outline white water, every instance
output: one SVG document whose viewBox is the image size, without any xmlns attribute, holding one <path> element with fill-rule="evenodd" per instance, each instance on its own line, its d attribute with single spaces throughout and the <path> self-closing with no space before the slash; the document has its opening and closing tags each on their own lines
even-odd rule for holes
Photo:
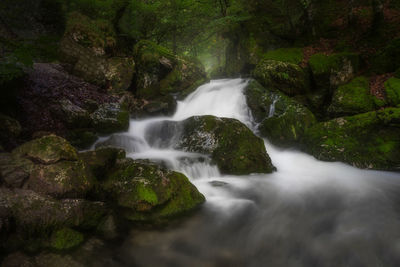
<svg viewBox="0 0 400 267">
<path fill-rule="evenodd" d="M 152 146 L 146 141 L 146 132 L 150 126 L 165 120 L 179 121 L 197 115 L 211 115 L 238 119 L 251 128 L 253 124 L 243 94 L 247 82 L 241 79 L 213 81 L 202 86 L 178 105 L 175 115 L 169 118 L 155 118 L 144 120 L 132 120 L 127 134 L 132 142 L 124 143 L 132 158 L 161 161 L 176 170 L 185 173 L 206 197 L 207 201 L 202 210 L 181 225 L 166 231 L 134 231 L 119 250 L 119 260 L 128 265 L 133 263 L 140 266 L 333 266 L 400 266 L 400 222 L 399 218 L 400 196 L 400 175 L 395 173 L 360 170 L 342 163 L 321 162 L 306 154 L 291 150 L 281 150 L 271 145 L 265 140 L 266 149 L 277 169 L 276 173 L 265 175 L 251 175 L 247 177 L 224 176 L 201 155 L 174 150 L 170 147 Z"/>
</svg>

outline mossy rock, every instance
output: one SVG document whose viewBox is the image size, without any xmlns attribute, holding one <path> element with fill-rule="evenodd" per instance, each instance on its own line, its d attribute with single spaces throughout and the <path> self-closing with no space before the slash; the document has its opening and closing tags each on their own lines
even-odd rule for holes
<svg viewBox="0 0 400 267">
<path fill-rule="evenodd" d="M 76 149 L 72 146 L 64 139 L 58 136 L 54 135 L 49 135 L 41 138 L 30 141 L 20 146 L 13 150 L 13 154 L 30 159 L 35 162 L 38 162 L 44 164 L 51 164 L 56 163 L 63 160 L 72 161 L 78 160 L 78 155 Z"/>
<path fill-rule="evenodd" d="M 297 65 L 292 63 L 285 62 L 273 60 L 268 60 L 264 59 L 258 64 L 253 72 L 253 77 L 257 80 L 264 86 L 269 89 L 274 90 L 279 90 L 283 92 L 288 95 L 292 95 L 303 94 L 307 92 L 309 87 L 308 82 L 307 76 L 304 70 Z"/>
<path fill-rule="evenodd" d="M 81 198 L 85 197 L 88 191 L 93 187 L 94 179 L 88 168 L 84 162 L 80 160 L 74 161 L 62 161 L 48 165 L 35 165 L 30 174 L 29 179 L 27 182 L 27 188 L 39 193 L 57 198 Z"/>
<path fill-rule="evenodd" d="M 0 153 L 0 185 L 10 188 L 22 188 L 29 177 L 30 173 L 33 169 L 34 165 L 30 160 L 23 158 L 15 156 L 10 153 Z"/>
<path fill-rule="evenodd" d="M 41 238 L 46 237 L 55 230 L 65 227 L 72 227 L 85 230 L 95 229 L 99 223 L 108 213 L 105 204 L 100 202 L 93 202 L 80 199 L 73 199 L 57 200 L 48 196 L 44 196 L 30 190 L 0 188 L 0 207 L 5 209 L 8 213 L 8 218 L 14 222 L 15 232 L 22 237 L 31 238 Z"/>
<path fill-rule="evenodd" d="M 115 132 L 124 131 L 128 129 L 129 125 L 129 112 L 123 110 L 119 104 L 115 103 L 106 103 L 99 106 L 97 110 L 91 114 L 92 123 L 97 132 L 106 134 Z"/>
<path fill-rule="evenodd" d="M 98 139 L 98 137 L 94 131 L 93 129 L 72 129 L 74 130 L 69 130 L 66 135 L 66 139 L 70 142 L 70 144 L 79 149 L 87 149 L 91 147 Z"/>
<path fill-rule="evenodd" d="M 97 179 L 101 179 L 105 177 L 108 172 L 113 168 L 115 164 L 118 159 L 125 159 L 125 151 L 121 149 L 108 147 L 100 147 L 93 151 L 89 151 L 80 153 L 79 156 L 86 164 L 91 171 Z"/>
<path fill-rule="evenodd" d="M 275 169 L 267 153 L 262 139 L 254 135 L 250 129 L 236 119 L 220 118 L 212 116 L 201 116 L 199 117 L 192 117 L 182 122 L 181 126 L 183 130 L 176 147 L 187 151 L 199 153 L 209 154 L 220 170 L 223 174 L 244 175 L 254 173 L 272 173 Z"/>
<path fill-rule="evenodd" d="M 305 130 L 317 122 L 316 121 L 315 116 L 307 108 L 296 101 L 279 92 L 272 92 L 267 90 L 255 81 L 251 81 L 245 90 L 246 100 L 254 118 L 255 122 L 259 124 L 259 130 L 262 135 L 270 140 L 273 144 L 281 146 L 297 146 L 303 135 Z M 274 105 L 274 110 L 270 109 Z"/>
<path fill-rule="evenodd" d="M 378 74 L 382 74 L 396 71 L 397 68 L 400 68 L 400 38 L 397 38 L 389 43 L 386 47 L 380 50 L 373 58 L 371 63 L 372 65 L 372 70 Z"/>
<path fill-rule="evenodd" d="M 62 99 L 59 103 L 60 107 L 59 114 L 58 114 L 63 121 L 65 121 L 67 127 L 72 129 L 79 128 L 86 128 L 90 126 L 91 120 L 89 112 L 76 105 L 75 105 L 70 101 L 66 99 Z"/>
<path fill-rule="evenodd" d="M 333 95 L 331 104 L 328 108 L 328 112 L 330 116 L 334 117 L 338 117 L 346 115 L 354 115 L 367 112 L 374 110 L 380 106 L 384 105 L 384 102 L 374 96 L 370 94 L 369 81 L 366 77 L 357 77 L 347 84 L 340 86 L 335 90 Z"/>
<path fill-rule="evenodd" d="M 69 228 L 63 228 L 53 232 L 52 237 L 51 235 L 50 247 L 57 250 L 68 250 L 76 247 L 80 245 L 84 240 L 84 236 L 79 232 Z"/>
<path fill-rule="evenodd" d="M 141 41 L 134 47 L 137 68 L 135 89 L 135 93 L 138 97 L 153 101 L 161 101 L 165 96 L 173 95 L 178 98 L 182 98 L 192 92 L 202 83 L 206 81 L 206 74 L 202 65 L 196 60 L 177 56 L 167 49 L 149 41 Z"/>
<path fill-rule="evenodd" d="M 390 78 L 385 84 L 385 88 L 386 98 L 388 103 L 393 106 L 396 106 L 400 104 L 400 79 L 396 78 Z"/>
<path fill-rule="evenodd" d="M 335 161 L 343 161 L 360 168 L 388 170 L 400 170 L 400 137 L 399 133 L 400 123 L 400 108 L 388 108 L 383 110 L 370 112 L 352 116 L 337 118 L 330 121 L 318 123 L 307 130 L 303 142 L 305 151 L 310 153 L 320 160 Z"/>
<path fill-rule="evenodd" d="M 352 53 L 341 53 L 332 55 L 316 54 L 310 57 L 309 63 L 314 83 L 316 87 L 314 91 L 309 94 L 309 100 L 315 109 L 321 109 L 323 105 L 329 101 L 334 89 L 341 85 L 346 83 L 351 80 L 358 71 L 360 67 L 360 59 L 358 54 Z"/>
<path fill-rule="evenodd" d="M 101 189 L 105 192 L 107 196 L 112 198 L 120 208 L 125 218 L 135 221 L 152 221 L 156 222 L 180 215 L 195 209 L 206 200 L 183 174 L 164 169 L 157 165 L 146 162 L 126 159 L 120 161 L 113 172 L 107 178 L 101 185 Z"/>
<path fill-rule="evenodd" d="M 266 53 L 263 55 L 263 59 L 268 60 L 272 60 L 285 62 L 295 64 L 300 64 L 304 57 L 303 50 L 302 48 L 281 48 L 279 49 L 271 50 Z"/>
</svg>

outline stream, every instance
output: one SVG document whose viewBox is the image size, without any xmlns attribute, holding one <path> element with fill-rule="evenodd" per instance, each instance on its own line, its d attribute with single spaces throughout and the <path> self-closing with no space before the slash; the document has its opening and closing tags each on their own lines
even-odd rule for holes
<svg viewBox="0 0 400 267">
<path fill-rule="evenodd" d="M 116 136 L 114 142 L 126 149 L 128 156 L 137 159 L 148 159 L 162 163 L 175 170 L 186 174 L 207 200 L 201 209 L 178 224 L 164 229 L 154 230 L 132 229 L 115 251 L 113 257 L 118 266 L 267 266 L 275 267 L 336 266 L 400 266 L 400 173 L 361 170 L 342 163 L 323 162 L 296 150 L 281 150 L 264 140 L 267 151 L 278 171 L 271 174 L 240 176 L 221 175 L 217 167 L 212 165 L 206 156 L 172 149 L 163 143 L 162 132 L 158 131 L 156 125 L 166 120 L 179 121 L 198 115 L 211 115 L 238 119 L 251 129 L 255 128 L 243 94 L 247 81 L 243 79 L 226 79 L 213 81 L 200 87 L 184 100 L 179 102 L 176 113 L 170 117 L 160 117 L 141 120 L 131 120 L 129 131 Z"/>
</svg>

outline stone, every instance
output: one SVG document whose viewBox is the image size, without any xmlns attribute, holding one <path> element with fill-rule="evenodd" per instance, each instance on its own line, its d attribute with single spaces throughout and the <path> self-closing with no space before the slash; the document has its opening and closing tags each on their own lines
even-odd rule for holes
<svg viewBox="0 0 400 267">
<path fill-rule="evenodd" d="M 120 104 L 116 103 L 106 103 L 101 105 L 100 105 L 98 109 L 93 113 L 91 115 L 93 126 L 99 133 L 104 133 L 104 134 L 116 132 L 123 131 L 127 130 L 129 126 L 129 113 L 121 108 Z"/>
</svg>

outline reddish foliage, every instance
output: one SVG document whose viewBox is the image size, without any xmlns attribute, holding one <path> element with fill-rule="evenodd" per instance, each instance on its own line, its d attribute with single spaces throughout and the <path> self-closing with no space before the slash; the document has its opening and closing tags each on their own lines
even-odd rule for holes
<svg viewBox="0 0 400 267">
<path fill-rule="evenodd" d="M 373 76 L 370 80 L 370 93 L 378 98 L 383 100 L 385 97 L 385 91 L 384 84 L 389 78 L 393 77 L 393 73 L 388 73 L 386 74 Z"/>
</svg>

